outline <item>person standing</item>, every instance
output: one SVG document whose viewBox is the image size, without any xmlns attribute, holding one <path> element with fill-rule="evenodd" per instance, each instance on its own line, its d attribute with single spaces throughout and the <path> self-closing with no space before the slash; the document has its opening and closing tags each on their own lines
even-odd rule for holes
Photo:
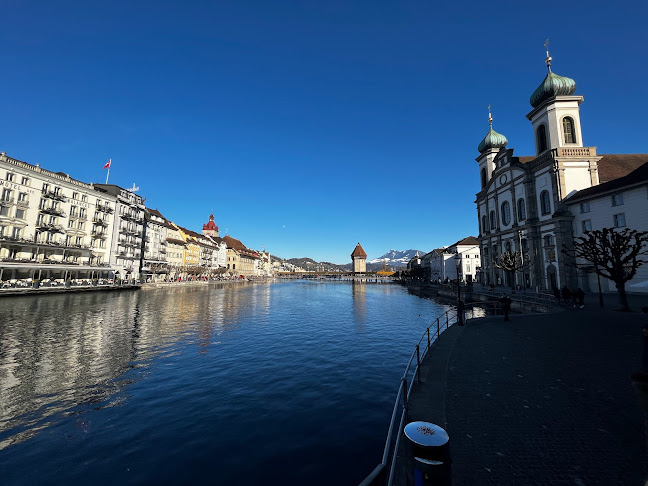
<svg viewBox="0 0 648 486">
<path fill-rule="evenodd" d="M 504 313 L 504 321 L 509 321 L 509 314 L 512 301 L 508 295 L 507 294 L 503 294 L 499 301 L 502 304 L 502 308 Z"/>
<path fill-rule="evenodd" d="M 577 300 L 577 305 L 579 305 L 581 309 L 584 308 L 584 299 L 585 295 L 583 290 L 580 288 L 578 288 L 575 293 L 575 296 Z"/>
</svg>

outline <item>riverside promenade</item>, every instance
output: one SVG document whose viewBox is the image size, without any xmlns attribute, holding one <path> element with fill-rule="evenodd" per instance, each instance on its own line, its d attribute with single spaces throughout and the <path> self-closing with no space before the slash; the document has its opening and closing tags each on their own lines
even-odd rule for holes
<svg viewBox="0 0 648 486">
<path fill-rule="evenodd" d="M 450 436 L 453 485 L 593 485 L 643 485 L 648 478 L 648 459 L 644 426 L 644 411 L 633 388 L 631 374 L 641 369 L 643 347 L 641 331 L 648 318 L 640 313 L 624 313 L 601 309 L 590 299 L 585 309 L 562 308 L 548 314 L 514 315 L 505 323 L 502 316 L 471 320 L 464 328 L 453 327 L 439 339 L 440 350 L 432 350 L 423 362 L 421 383 L 414 386 L 410 402 L 410 420 L 427 420 L 443 426 Z M 400 457 L 396 484 L 406 484 L 403 474 L 411 479 L 411 459 Z M 636 302 L 635 310 L 647 303 Z M 407 447 L 401 453 L 408 456 Z"/>
</svg>

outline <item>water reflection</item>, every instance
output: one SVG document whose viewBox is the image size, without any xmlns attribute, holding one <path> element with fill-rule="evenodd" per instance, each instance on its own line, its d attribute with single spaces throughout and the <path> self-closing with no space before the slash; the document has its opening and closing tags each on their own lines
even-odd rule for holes
<svg viewBox="0 0 648 486">
<path fill-rule="evenodd" d="M 254 293 L 254 298 L 242 305 L 241 299 L 251 286 L 241 285 L 229 292 L 212 292 L 213 288 L 188 287 L 169 290 L 129 291 L 105 293 L 69 294 L 4 300 L 2 322 L 0 326 L 0 450 L 30 437 L 49 424 L 52 416 L 80 404 L 92 404 L 99 407 L 112 406 L 109 397 L 119 394 L 124 386 L 142 378 L 144 368 L 148 367 L 153 356 L 163 354 L 179 339 L 195 338 L 203 350 L 218 342 L 217 336 L 228 326 L 235 326 L 242 314 L 249 312 L 268 312 L 270 301 L 269 287 Z M 139 371 L 125 379 L 124 375 L 133 368 Z"/>
<path fill-rule="evenodd" d="M 391 285 L 308 282 L 301 281 L 270 284 L 239 284 L 102 293 L 47 295 L 34 298 L 17 297 L 3 300 L 0 318 L 0 468 L 1 481 L 8 484 L 83 483 L 139 484 L 156 482 L 238 484 L 243 473 L 247 484 L 357 484 L 381 455 L 385 430 L 402 370 L 423 330 L 444 308 L 433 301 L 411 297 L 401 286 Z"/>
<path fill-rule="evenodd" d="M 353 307 L 356 324 L 356 333 L 360 333 L 365 331 L 365 327 L 367 314 L 367 300 L 366 289 L 367 291 L 366 283 L 354 280 L 352 282 L 352 289 Z"/>
</svg>

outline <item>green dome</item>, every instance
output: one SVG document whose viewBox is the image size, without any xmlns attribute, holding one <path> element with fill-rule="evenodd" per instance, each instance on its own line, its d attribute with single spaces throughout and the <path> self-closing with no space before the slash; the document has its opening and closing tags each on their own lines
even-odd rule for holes
<svg viewBox="0 0 648 486">
<path fill-rule="evenodd" d="M 489 131 L 485 137 L 480 143 L 478 147 L 478 151 L 483 154 L 487 149 L 497 148 L 502 148 L 506 146 L 508 142 L 505 136 L 494 131 L 491 126 Z"/>
<path fill-rule="evenodd" d="M 544 80 L 540 85 L 533 93 L 530 98 L 530 104 L 535 108 L 541 104 L 546 100 L 556 96 L 573 95 L 576 90 L 576 84 L 574 80 L 570 78 L 560 76 L 554 73 L 550 69 Z"/>
</svg>

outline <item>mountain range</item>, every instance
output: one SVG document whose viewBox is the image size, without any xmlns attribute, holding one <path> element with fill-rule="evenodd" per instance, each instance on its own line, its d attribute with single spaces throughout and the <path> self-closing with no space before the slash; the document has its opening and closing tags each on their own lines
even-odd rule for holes
<svg viewBox="0 0 648 486">
<path fill-rule="evenodd" d="M 413 249 L 401 251 L 392 249 L 383 255 L 377 258 L 367 261 L 367 271 L 377 271 L 382 269 L 383 265 L 393 270 L 406 267 L 408 261 L 416 255 L 417 251 L 421 256 L 427 253 L 422 251 Z M 272 255 L 273 260 L 287 261 L 292 264 L 300 267 L 308 271 L 349 271 L 353 268 L 351 263 L 345 264 L 336 264 L 329 262 L 318 262 L 308 257 L 284 259 Z"/>
</svg>

